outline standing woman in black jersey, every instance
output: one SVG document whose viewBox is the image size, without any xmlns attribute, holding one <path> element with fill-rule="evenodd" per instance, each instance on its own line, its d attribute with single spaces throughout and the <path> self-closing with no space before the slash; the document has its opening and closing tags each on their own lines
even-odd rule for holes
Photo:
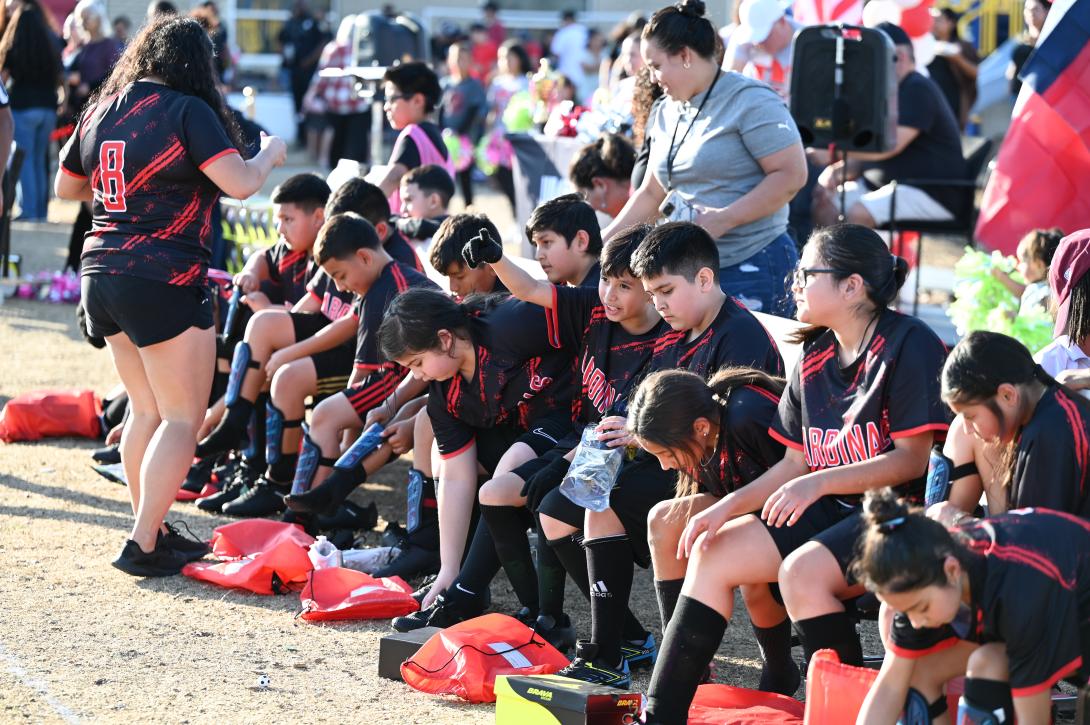
<svg viewBox="0 0 1090 725">
<path fill-rule="evenodd" d="M 59 197 L 92 203 L 93 227 L 86 237 L 81 258 L 82 298 L 90 334 L 105 337 L 130 400 L 130 414 L 122 437 L 121 450 L 136 522 L 114 566 L 134 576 L 164 576 L 178 573 L 186 561 L 205 554 L 205 545 L 188 542 L 162 522 L 190 466 L 214 371 L 215 339 L 206 275 L 210 255 L 211 215 L 221 193 L 244 199 L 260 189 L 273 167 L 283 164 L 287 147 L 278 137 L 263 137 L 257 156 L 244 160 L 240 133 L 217 91 L 211 40 L 195 20 L 173 16 L 153 20 L 133 40 L 107 80 L 85 108 L 70 141 L 62 151 L 54 189 Z"/>
</svg>

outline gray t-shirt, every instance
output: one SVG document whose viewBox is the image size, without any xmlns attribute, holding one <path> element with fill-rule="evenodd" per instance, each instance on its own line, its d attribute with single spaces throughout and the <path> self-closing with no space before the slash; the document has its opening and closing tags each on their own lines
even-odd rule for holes
<svg viewBox="0 0 1090 725">
<path fill-rule="evenodd" d="M 782 99 L 769 86 L 734 72 L 724 72 L 711 90 L 711 94 L 686 137 L 686 131 L 706 93 L 699 94 L 686 103 L 667 98 L 653 109 L 647 127 L 651 142 L 649 165 L 663 189 L 670 193 L 668 178 L 672 178 L 672 186 L 683 202 L 712 208 L 726 208 L 758 185 L 765 176 L 757 160 L 800 142 L 799 132 Z M 738 264 L 758 252 L 786 231 L 789 207 L 785 206 L 769 216 L 735 228 L 716 240 L 722 267 Z M 671 220 L 690 220 L 693 214 L 681 204 Z M 672 177 L 667 173 L 667 158 L 675 128 Z"/>
</svg>

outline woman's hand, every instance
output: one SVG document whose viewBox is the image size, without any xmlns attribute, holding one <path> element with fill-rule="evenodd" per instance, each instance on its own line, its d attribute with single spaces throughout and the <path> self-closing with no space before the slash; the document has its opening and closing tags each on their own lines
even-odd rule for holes
<svg viewBox="0 0 1090 725">
<path fill-rule="evenodd" d="M 933 505 L 927 508 L 926 513 L 927 517 L 937 521 L 947 528 L 955 526 L 968 518 L 972 518 L 972 516 L 948 501 L 944 501 Z"/>
<path fill-rule="evenodd" d="M 266 153 L 269 157 L 273 167 L 278 167 L 283 165 L 286 160 L 287 147 L 285 142 L 279 136 L 270 136 L 261 131 L 260 138 L 260 153 Z"/>
<path fill-rule="evenodd" d="M 769 526 L 779 527 L 786 525 L 794 525 L 808 508 L 823 495 L 820 478 L 812 474 L 797 478 L 783 485 L 768 498 L 761 512 L 761 518 L 766 521 Z"/>
<path fill-rule="evenodd" d="M 1090 370 L 1086 369 L 1070 369 L 1059 372 L 1055 377 L 1057 381 L 1073 390 L 1083 390 L 1090 389 Z"/>
<path fill-rule="evenodd" d="M 606 443 L 608 447 L 615 448 L 629 445 L 634 443 L 633 437 L 625 428 L 627 421 L 626 417 L 620 416 L 609 416 L 601 420 L 595 429 L 601 441 Z"/>
<path fill-rule="evenodd" d="M 702 512 L 690 518 L 679 539 L 676 558 L 680 561 L 687 560 L 691 555 L 697 539 L 703 534 L 704 538 L 701 544 L 701 551 L 707 550 L 720 529 L 731 518 L 731 510 L 724 504 L 727 500 L 723 499 Z"/>
<path fill-rule="evenodd" d="M 734 225 L 727 219 L 726 209 L 720 209 L 705 207 L 698 205 L 692 206 L 697 213 L 693 221 L 697 225 L 705 229 L 713 239 L 717 239 L 723 236 L 732 229 Z"/>
<path fill-rule="evenodd" d="M 820 173 L 817 183 L 828 191 L 836 193 L 843 178 L 845 161 L 839 160 L 830 164 Z"/>
</svg>

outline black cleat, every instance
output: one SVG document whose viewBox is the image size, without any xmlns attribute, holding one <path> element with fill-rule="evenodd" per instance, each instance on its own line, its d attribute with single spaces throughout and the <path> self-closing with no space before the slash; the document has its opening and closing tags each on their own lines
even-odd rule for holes
<svg viewBox="0 0 1090 725">
<path fill-rule="evenodd" d="M 460 593 L 456 599 L 449 599 L 445 591 L 438 596 L 430 608 L 392 619 L 392 629 L 401 632 L 407 632 L 429 626 L 434 627 L 445 628 L 481 615 L 487 607 L 487 599 L 478 595 L 467 595 Z"/>
<path fill-rule="evenodd" d="M 355 480 L 355 473 L 347 470 L 334 468 L 328 477 L 319 484 L 308 491 L 297 494 L 290 494 L 284 497 L 284 503 L 290 508 L 298 513 L 314 513 L 328 515 L 332 515 L 358 485 L 360 482 Z"/>
<path fill-rule="evenodd" d="M 225 505 L 235 500 L 248 490 L 258 477 L 258 473 L 244 463 L 239 467 L 234 476 L 225 482 L 222 489 L 217 493 L 196 500 L 197 507 L 208 512 L 220 513 Z"/>
<path fill-rule="evenodd" d="M 157 547 L 163 545 L 179 553 L 189 562 L 203 558 L 211 550 L 208 544 L 196 537 L 184 522 L 173 523 L 169 522 L 163 522 L 167 530 L 164 534 L 162 530 L 158 536 Z M 179 526 L 184 528 L 188 535 L 182 532 Z"/>
<path fill-rule="evenodd" d="M 561 614 L 558 618 L 548 615 L 541 615 L 537 617 L 535 622 L 529 625 L 535 629 L 536 633 L 548 642 L 559 651 L 565 654 L 577 644 L 576 631 L 567 614 Z"/>
<path fill-rule="evenodd" d="M 346 501 L 340 505 L 332 516 L 318 515 L 317 520 L 317 525 L 320 530 L 349 529 L 353 531 L 369 531 L 378 525 L 378 513 L 376 504 L 372 501 L 367 507 L 362 507 L 350 501 Z"/>
<path fill-rule="evenodd" d="M 221 510 L 224 515 L 248 518 L 263 517 L 284 512 L 283 490 L 264 477 L 259 477 L 251 487 L 234 500 L 223 505 Z"/>
<path fill-rule="evenodd" d="M 187 561 L 181 553 L 170 548 L 159 541 L 154 550 L 149 553 L 143 552 L 135 541 L 129 539 L 125 544 L 118 557 L 112 562 L 113 566 L 133 576 L 146 577 L 155 577 L 172 576 L 180 573 Z"/>
<path fill-rule="evenodd" d="M 121 456 L 118 443 L 97 449 L 91 453 L 93 459 L 96 463 L 108 465 L 121 463 Z"/>
<path fill-rule="evenodd" d="M 629 688 L 631 684 L 631 678 L 627 660 L 622 658 L 619 667 L 598 660 L 598 645 L 587 641 L 578 641 L 576 647 L 576 655 L 574 660 L 567 666 L 556 673 L 561 676 L 593 684 L 609 686 L 619 688 Z"/>
<path fill-rule="evenodd" d="M 215 456 L 207 458 L 201 459 L 192 465 L 180 490 L 189 492 L 193 494 L 199 494 L 211 480 L 213 470 L 220 456 Z"/>
</svg>

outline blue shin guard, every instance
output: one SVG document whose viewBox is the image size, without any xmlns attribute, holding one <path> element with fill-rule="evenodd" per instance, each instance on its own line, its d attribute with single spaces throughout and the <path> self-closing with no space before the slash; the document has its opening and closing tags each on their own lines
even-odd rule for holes
<svg viewBox="0 0 1090 725">
<path fill-rule="evenodd" d="M 296 495 L 310 490 L 318 467 L 323 465 L 332 466 L 336 459 L 324 457 L 320 448 L 309 435 L 309 428 L 303 423 L 303 440 L 292 485 L 291 494 Z"/>
<path fill-rule="evenodd" d="M 225 403 L 229 407 L 238 401 L 241 391 L 242 384 L 248 369 L 260 369 L 260 364 L 252 360 L 252 350 L 248 342 L 241 341 L 236 344 L 231 364 L 225 399 Z"/>
</svg>

